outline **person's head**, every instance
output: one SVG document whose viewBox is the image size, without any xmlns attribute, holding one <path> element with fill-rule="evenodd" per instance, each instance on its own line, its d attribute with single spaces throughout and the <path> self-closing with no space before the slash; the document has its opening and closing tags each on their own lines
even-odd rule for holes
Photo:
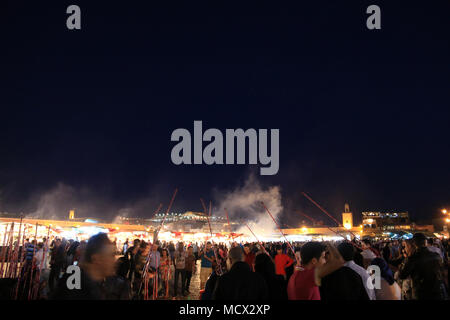
<svg viewBox="0 0 450 320">
<path fill-rule="evenodd" d="M 166 249 L 164 249 L 160 252 L 162 253 L 162 258 L 166 258 L 168 255 L 168 253 Z"/>
<path fill-rule="evenodd" d="M 306 266 L 311 266 L 311 267 L 320 265 L 324 263 L 325 263 L 325 256 L 326 246 L 320 242 L 312 241 L 303 245 L 300 251 L 301 260 L 303 265 Z"/>
<path fill-rule="evenodd" d="M 115 266 L 116 273 L 117 275 L 122 277 L 125 278 L 127 277 L 128 268 L 127 266 L 127 262 L 125 257 L 119 257 L 121 258 L 117 259 Z"/>
<path fill-rule="evenodd" d="M 114 246 L 105 233 L 100 233 L 93 236 L 88 240 L 86 247 L 84 251 L 84 263 L 92 267 L 96 274 L 102 277 L 106 277 L 111 276 L 115 274 L 115 248 Z"/>
<path fill-rule="evenodd" d="M 184 246 L 183 242 L 179 242 L 178 245 L 178 249 L 179 251 L 183 251 L 184 250 Z"/>
<path fill-rule="evenodd" d="M 192 255 L 193 253 L 193 247 L 191 246 L 189 246 L 187 252 L 188 250 L 188 255 Z"/>
<path fill-rule="evenodd" d="M 241 247 L 234 247 L 229 251 L 228 256 L 227 264 L 229 263 L 228 269 L 230 269 L 232 265 L 236 263 L 237 262 L 244 261 L 245 257 L 244 258 L 244 253 Z"/>
<path fill-rule="evenodd" d="M 206 245 L 206 249 L 209 250 L 210 250 L 212 246 L 211 244 L 212 243 L 208 241 Z"/>
<path fill-rule="evenodd" d="M 413 239 L 414 243 L 417 248 L 425 247 L 426 245 L 426 236 L 422 233 L 415 233 L 413 237 Z"/>
<path fill-rule="evenodd" d="M 133 241 L 133 245 L 135 246 L 139 246 L 140 242 L 140 239 L 136 239 Z"/>
<path fill-rule="evenodd" d="M 276 253 L 278 254 L 282 254 L 282 246 L 281 245 L 277 245 L 275 249 L 276 249 Z"/>
<path fill-rule="evenodd" d="M 337 247 L 338 250 L 345 262 L 346 261 L 352 261 L 354 258 L 355 250 L 353 245 L 349 242 L 341 242 Z"/>
<path fill-rule="evenodd" d="M 76 252 L 79 256 L 81 259 L 81 260 L 83 259 L 85 250 L 87 245 L 87 241 L 83 240 L 83 242 L 82 240 L 76 249 Z"/>
<path fill-rule="evenodd" d="M 152 246 L 152 250 L 155 252 L 157 251 L 160 245 L 159 241 L 155 241 Z"/>
<path fill-rule="evenodd" d="M 434 241 L 433 238 L 428 238 L 427 241 L 428 246 L 433 246 L 434 245 Z"/>
<path fill-rule="evenodd" d="M 394 278 L 391 270 L 385 260 L 377 257 L 378 258 L 374 258 L 371 262 L 370 265 L 375 265 L 379 267 L 380 268 L 381 276 L 381 277 L 389 283 L 389 285 L 392 285 L 394 282 Z"/>
<path fill-rule="evenodd" d="M 249 254 L 251 250 L 250 245 L 251 244 L 246 243 L 244 246 L 244 250 L 245 254 Z"/>
<path fill-rule="evenodd" d="M 149 244 L 147 242 L 143 241 L 141 241 L 139 245 L 139 251 L 141 255 L 146 256 L 148 255 L 150 248 Z"/>
<path fill-rule="evenodd" d="M 256 255 L 255 260 L 255 267 L 254 265 L 255 272 L 257 272 L 266 276 L 275 276 L 275 266 L 273 262 L 269 256 L 264 253 L 260 253 Z"/>
<path fill-rule="evenodd" d="M 361 245 L 364 250 L 367 249 L 369 249 L 371 246 L 371 241 L 369 239 L 366 239 L 362 240 L 362 241 Z"/>
</svg>

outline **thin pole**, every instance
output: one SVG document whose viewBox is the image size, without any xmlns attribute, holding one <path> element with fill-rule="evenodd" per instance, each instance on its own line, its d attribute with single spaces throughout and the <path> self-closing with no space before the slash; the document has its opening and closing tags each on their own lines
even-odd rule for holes
<svg viewBox="0 0 450 320">
<path fill-rule="evenodd" d="M 142 286 L 144 283 L 147 273 L 148 265 L 149 265 L 152 253 L 152 249 L 150 247 L 149 253 L 147 257 L 146 263 L 144 264 L 144 268 L 142 272 L 142 278 L 139 289 L 138 294 L 141 292 Z M 171 208 L 178 190 L 177 187 L 174 192 L 170 202 L 167 209 L 165 216 L 164 216 L 160 226 L 158 228 L 156 232 L 156 236 L 154 238 L 154 244 L 157 240 L 157 236 L 159 232 L 159 231 L 163 226 L 165 220 Z M 161 206 L 163 205 L 161 203 L 158 209 L 158 211 Z M 158 270 L 156 270 L 156 276 L 157 278 L 157 274 Z"/>
<path fill-rule="evenodd" d="M 332 216 L 323 208 L 308 195 L 304 192 L 302 192 L 303 197 L 304 196 L 313 203 L 317 207 L 329 217 L 336 222 L 339 227 L 341 227 L 342 226 L 340 222 Z M 356 237 L 354 233 L 352 231 L 348 230 L 354 237 Z"/>
<path fill-rule="evenodd" d="M 264 203 L 265 202 L 261 202 L 261 203 L 264 207 L 269 215 L 272 219 L 276 225 L 278 229 L 282 235 L 285 239 L 295 258 L 297 262 L 297 266 L 298 264 L 300 267 L 300 262 L 292 247 L 290 243 L 284 234 L 276 221 L 273 216 L 270 212 L 269 210 Z"/>
<path fill-rule="evenodd" d="M 159 210 L 161 209 L 162 205 L 162 204 L 161 202 L 156 210 L 154 215 L 156 215 Z M 157 238 L 157 233 L 159 232 L 159 228 L 157 228 L 156 231 L 157 232 L 156 234 L 156 238 L 154 234 L 153 244 L 155 241 L 156 243 Z"/>
<path fill-rule="evenodd" d="M 248 224 L 244 222 L 244 223 L 255 238 L 262 248 L 265 253 L 272 259 L 272 258 L 268 252 L 267 252 L 265 248 L 262 244 L 261 242 L 255 234 L 248 225 Z"/>
<path fill-rule="evenodd" d="M 206 215 L 210 231 L 211 239 L 211 241 L 213 237 L 212 230 L 209 217 L 212 213 L 211 206 L 211 202 L 210 200 L 209 207 L 209 216 L 207 211 L 206 213 L 206 207 L 202 198 L 200 198 L 201 203 L 205 210 L 205 215 Z M 219 266 L 219 262 L 218 260 L 216 251 L 213 245 L 213 251 L 218 268 L 219 274 L 220 276 L 222 273 L 222 268 L 220 264 Z"/>
<path fill-rule="evenodd" d="M 231 227 L 228 213 L 226 208 L 224 208 L 228 224 L 230 232 L 231 234 L 232 232 L 232 231 Z"/>
<path fill-rule="evenodd" d="M 34 285 L 33 280 L 33 271 L 35 268 L 35 261 L 34 263 L 35 254 L 37 243 L 37 239 L 38 223 L 36 223 L 35 237 L 34 238 L 35 243 L 33 246 L 33 254 L 31 262 L 30 273 L 30 285 L 28 295 L 28 300 L 32 299 L 31 298 L 31 293 Z"/>
<path fill-rule="evenodd" d="M 5 270 L 5 277 L 8 277 L 10 269 L 11 269 L 12 253 L 13 249 L 14 233 L 14 221 L 11 225 L 11 227 L 9 232 L 8 245 L 7 258 L 7 262 Z"/>
<path fill-rule="evenodd" d="M 160 227 L 162 228 L 164 224 L 166 218 L 171 208 L 173 203 L 178 190 L 177 188 L 176 188 L 170 202 L 167 210 Z"/>
<path fill-rule="evenodd" d="M 218 269 L 219 276 L 223 274 L 222 266 L 219 262 L 215 248 L 213 246 L 213 251 L 215 256 L 216 262 Z M 211 238 L 213 238 L 213 235 L 211 226 L 209 217 L 206 218 L 208 218 L 208 222 L 210 230 Z M 210 200 L 209 207 L 209 216 L 212 216 L 212 204 Z"/>
<path fill-rule="evenodd" d="M 3 278 L 3 269 L 5 262 L 6 255 L 7 241 L 8 228 L 9 224 L 6 224 L 5 227 L 5 231 L 3 239 L 1 255 L 0 254 L 1 259 L 0 274 L 0 278 Z"/>
<path fill-rule="evenodd" d="M 25 241 L 26 237 L 25 230 L 25 225 L 24 227 L 24 231 L 22 239 L 22 247 L 21 254 L 19 258 L 19 260 L 21 263 L 19 268 L 19 272 L 18 276 L 17 285 L 15 291 L 15 300 L 17 300 L 20 283 L 22 278 L 22 274 L 24 269 L 24 265 L 25 249 Z"/>
<path fill-rule="evenodd" d="M 14 247 L 14 251 L 11 263 L 10 273 L 9 277 L 15 278 L 17 274 L 17 268 L 18 262 L 15 261 L 19 258 L 18 255 L 18 251 L 20 247 L 21 234 L 22 230 L 22 225 L 23 217 L 21 217 L 19 227 L 19 231 L 17 241 L 15 246 Z"/>
<path fill-rule="evenodd" d="M 48 231 L 45 243 L 43 244 L 43 248 L 42 252 L 43 252 L 41 263 L 39 268 L 36 273 L 36 282 L 39 284 L 40 284 L 40 275 L 44 267 L 44 263 L 46 256 L 48 241 L 49 236 L 50 232 L 50 226 L 48 226 Z M 39 285 L 38 285 L 34 292 L 32 296 L 34 300 L 35 299 L 36 299 L 39 292 Z"/>
<path fill-rule="evenodd" d="M 349 241 L 346 238 L 336 231 L 329 227 L 325 227 L 327 228 L 336 234 L 341 237 L 346 241 Z M 313 219 L 307 215 L 303 213 L 299 212 L 298 213 L 302 215 L 303 215 L 308 218 L 314 223 L 316 223 L 314 219 Z M 354 247 L 362 250 L 362 248 L 354 243 L 350 241 L 350 242 Z"/>
<path fill-rule="evenodd" d="M 325 227 L 327 228 L 339 236 L 345 239 L 346 240 L 347 240 L 346 238 L 336 231 L 331 228 L 327 226 Z M 312 218 L 305 214 L 300 212 L 297 212 L 300 214 L 306 217 L 310 220 L 315 224 L 316 224 L 316 221 Z"/>
<path fill-rule="evenodd" d="M 302 192 L 302 195 L 308 199 L 310 201 L 323 212 L 335 222 L 336 222 L 338 226 L 341 226 L 340 222 L 332 216 L 323 208 L 316 202 L 304 192 Z"/>
</svg>

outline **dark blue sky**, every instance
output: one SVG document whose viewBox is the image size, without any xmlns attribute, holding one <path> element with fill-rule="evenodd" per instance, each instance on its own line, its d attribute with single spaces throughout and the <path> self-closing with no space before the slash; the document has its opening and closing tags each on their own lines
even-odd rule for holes
<svg viewBox="0 0 450 320">
<path fill-rule="evenodd" d="M 199 197 L 212 198 L 214 189 L 229 190 L 242 183 L 256 166 L 174 166 L 170 159 L 170 132 L 179 127 L 193 130 L 193 120 L 203 120 L 204 128 L 280 128 L 280 169 L 278 175 L 258 177 L 264 186 L 279 185 L 282 191 L 285 223 L 295 225 L 300 218 L 293 211 L 300 209 L 317 218 L 324 217 L 299 194 L 304 190 L 337 216 L 347 200 L 355 213 L 365 210 L 407 210 L 417 219 L 429 218 L 442 207 L 450 205 L 449 135 L 450 103 L 450 79 L 449 2 L 371 1 L 346 2 L 328 1 L 161 1 L 144 4 L 141 0 L 112 3 L 108 1 L 16 1 L 0 3 L 0 211 L 33 211 L 41 195 L 61 183 L 81 191 L 77 201 L 108 203 L 91 215 L 106 215 L 112 211 L 146 199 L 142 215 L 150 215 L 160 201 L 167 203 L 174 188 L 180 188 L 174 210 L 200 210 Z M 66 27 L 66 7 L 71 4 L 80 5 L 82 12 L 82 30 L 69 32 Z M 366 7 L 377 3 L 382 9 L 382 30 L 369 31 L 366 27 Z"/>
</svg>

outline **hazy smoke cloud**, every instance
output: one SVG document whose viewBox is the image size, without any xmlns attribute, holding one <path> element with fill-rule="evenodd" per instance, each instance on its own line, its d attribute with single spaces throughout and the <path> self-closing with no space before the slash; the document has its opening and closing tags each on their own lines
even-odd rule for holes
<svg viewBox="0 0 450 320">
<path fill-rule="evenodd" d="M 278 236 L 276 227 L 273 221 L 264 208 L 261 203 L 262 201 L 266 205 L 276 220 L 281 215 L 283 208 L 281 201 L 281 194 L 279 186 L 271 186 L 266 188 L 262 186 L 255 174 L 250 174 L 244 184 L 229 192 L 216 192 L 216 198 L 219 203 L 217 211 L 215 210 L 216 214 L 225 214 L 225 207 L 227 210 L 231 221 L 236 222 L 242 221 L 247 223 L 260 240 L 265 237 L 269 237 L 274 234 Z M 252 235 L 244 224 L 237 232 Z"/>
<path fill-rule="evenodd" d="M 104 199 L 96 195 L 94 195 L 92 191 L 86 188 L 77 189 L 71 186 L 61 183 L 60 182 L 57 186 L 44 193 L 37 197 L 35 208 L 29 215 L 37 218 L 54 219 L 67 219 L 69 214 L 69 210 L 74 209 L 75 211 L 75 217 L 97 217 L 105 212 L 107 216 L 114 213 L 114 208 Z"/>
<path fill-rule="evenodd" d="M 127 203 L 113 202 L 111 196 L 103 195 L 89 188 L 77 188 L 61 183 L 60 183 L 53 188 L 40 194 L 35 195 L 30 201 L 32 204 L 27 216 L 45 219 L 67 219 L 69 214 L 69 210 L 74 209 L 76 218 L 95 218 L 109 222 L 118 222 L 118 216 L 127 217 L 138 217 L 149 218 L 153 215 L 159 204 L 158 199 L 152 194 Z"/>
</svg>

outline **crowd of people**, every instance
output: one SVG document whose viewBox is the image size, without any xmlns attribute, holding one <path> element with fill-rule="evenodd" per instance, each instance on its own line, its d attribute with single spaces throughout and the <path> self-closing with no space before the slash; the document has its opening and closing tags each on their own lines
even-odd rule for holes
<svg viewBox="0 0 450 320">
<path fill-rule="evenodd" d="M 409 240 L 372 241 L 368 239 L 336 242 L 311 242 L 219 243 L 149 242 L 137 239 L 127 242 L 120 248 L 103 233 L 99 233 L 88 240 L 80 242 L 56 238 L 50 243 L 27 242 L 24 254 L 24 266 L 19 281 L 17 297 L 21 299 L 59 299 L 112 300 L 183 299 L 190 294 L 202 300 L 435 300 L 448 300 L 449 241 L 426 237 L 423 233 L 417 233 Z M 68 271 L 70 266 L 78 266 L 80 271 L 79 285 L 74 287 L 68 286 L 72 273 Z M 191 280 L 194 274 L 200 278 L 200 287 L 193 293 L 191 286 Z"/>
</svg>

